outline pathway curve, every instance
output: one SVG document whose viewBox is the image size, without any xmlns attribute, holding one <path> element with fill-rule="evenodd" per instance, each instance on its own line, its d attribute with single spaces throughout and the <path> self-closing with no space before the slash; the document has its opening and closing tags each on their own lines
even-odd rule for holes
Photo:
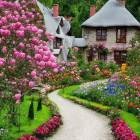
<svg viewBox="0 0 140 140">
<path fill-rule="evenodd" d="M 107 117 L 96 112 L 86 108 L 80 105 L 73 103 L 73 102 L 63 98 L 61 96 L 57 95 L 57 92 L 60 90 L 57 90 L 49 94 L 50 101 L 51 100 L 57 104 L 60 110 L 60 112 L 63 118 L 63 123 L 65 123 L 61 126 L 56 134 L 52 136 L 53 137 L 48 139 L 51 140 L 113 140 L 113 138 L 110 133 L 111 133 L 111 126 L 107 125 L 109 124 L 109 120 Z"/>
</svg>

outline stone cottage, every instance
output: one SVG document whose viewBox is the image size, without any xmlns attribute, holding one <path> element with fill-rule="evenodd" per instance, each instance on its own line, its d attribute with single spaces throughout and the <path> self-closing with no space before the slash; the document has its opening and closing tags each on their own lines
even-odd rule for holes
<svg viewBox="0 0 140 140">
<path fill-rule="evenodd" d="M 96 57 L 100 60 L 105 60 L 109 61 L 112 57 L 116 62 L 118 64 L 126 63 L 127 55 L 127 46 L 130 45 L 129 42 L 134 36 L 135 34 L 135 30 L 136 32 L 139 26 L 140 28 L 140 24 L 133 16 L 125 7 L 125 1 L 115 0 L 109 0 L 96 14 L 95 11 L 95 6 L 93 5 L 90 6 L 90 18 L 88 19 L 81 25 L 82 29 L 82 35 L 86 40 L 88 44 L 100 43 L 104 43 L 110 50 L 114 45 L 115 50 L 113 50 L 111 54 L 102 53 L 98 53 Z M 85 59 L 87 59 L 86 55 L 85 55 Z M 86 54 L 86 48 L 85 50 L 85 54 Z"/>
<path fill-rule="evenodd" d="M 52 54 L 56 56 L 57 58 L 57 62 L 61 62 L 63 61 L 67 62 L 68 56 L 68 47 L 83 47 L 87 46 L 87 42 L 86 42 L 85 38 L 75 38 L 75 36 L 72 36 L 72 32 L 70 23 L 69 22 L 71 17 L 67 17 L 59 16 L 59 5 L 55 4 L 54 3 L 53 8 L 52 10 L 46 7 L 38 1 L 37 0 L 37 4 L 43 14 L 46 28 L 46 32 L 47 30 L 50 34 L 51 32 L 55 38 L 56 39 L 52 42 L 48 42 L 48 45 L 49 49 L 53 50 Z M 60 49 L 60 46 L 63 46 L 63 49 Z"/>
</svg>

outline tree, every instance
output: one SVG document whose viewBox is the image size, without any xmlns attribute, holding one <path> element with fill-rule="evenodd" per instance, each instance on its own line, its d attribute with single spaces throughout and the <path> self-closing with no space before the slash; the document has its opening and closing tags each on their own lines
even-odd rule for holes
<svg viewBox="0 0 140 140">
<path fill-rule="evenodd" d="M 28 118 L 30 119 L 34 119 L 34 111 L 33 104 L 33 100 L 32 98 L 31 103 L 29 109 Z"/>
<path fill-rule="evenodd" d="M 39 98 L 37 109 L 37 111 L 40 111 L 42 109 L 41 98 Z"/>
</svg>

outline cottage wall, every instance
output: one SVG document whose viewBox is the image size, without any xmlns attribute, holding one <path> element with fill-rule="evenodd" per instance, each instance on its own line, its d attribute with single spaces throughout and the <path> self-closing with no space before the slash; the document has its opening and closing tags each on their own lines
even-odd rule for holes
<svg viewBox="0 0 140 140">
<path fill-rule="evenodd" d="M 98 43 L 104 43 L 106 47 L 107 46 L 110 50 L 111 49 L 113 45 L 114 46 L 121 48 L 119 47 L 123 47 L 123 45 L 127 46 L 130 45 L 129 42 L 134 36 L 135 35 L 135 31 L 138 30 L 134 27 L 127 27 L 127 31 L 126 35 L 127 34 L 126 38 L 127 42 L 126 40 L 127 43 L 116 43 L 116 27 L 113 27 L 107 28 L 107 40 L 105 41 L 96 41 L 96 28 L 86 27 L 82 27 L 82 37 L 85 38 L 86 38 L 87 43 L 91 44 Z M 114 53 L 112 53 L 108 55 L 107 59 L 110 60 L 111 57 L 115 58 L 114 57 Z M 87 60 L 86 55 L 86 48 L 85 51 L 85 57 Z M 98 58 L 97 56 L 96 58 Z"/>
</svg>

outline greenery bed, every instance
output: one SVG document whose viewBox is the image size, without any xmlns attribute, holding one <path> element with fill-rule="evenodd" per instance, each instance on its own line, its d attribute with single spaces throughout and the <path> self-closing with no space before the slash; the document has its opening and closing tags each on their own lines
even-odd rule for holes
<svg viewBox="0 0 140 140">
<path fill-rule="evenodd" d="M 29 108 L 31 101 L 31 96 L 25 96 L 24 101 L 25 102 L 21 102 L 20 107 L 21 112 L 20 119 L 21 124 L 20 122 L 21 129 L 19 133 L 19 128 L 15 126 L 13 127 L 11 133 L 10 131 L 10 136 L 14 138 L 13 139 L 21 137 L 24 134 L 29 134 L 31 135 L 33 130 L 37 128 L 40 125 L 49 120 L 51 116 L 51 112 L 49 111 L 49 107 L 45 106 L 47 105 L 42 105 L 42 109 L 41 111 L 37 111 L 37 107 L 38 103 L 36 99 L 37 99 L 37 95 L 35 98 L 34 103 L 33 101 L 34 111 L 34 118 L 31 122 L 31 126 L 28 119 L 28 114 Z M 3 125 L 4 122 L 0 121 L 0 126 Z M 5 114 L 6 110 L 1 113 L 4 114 Z"/>
</svg>

